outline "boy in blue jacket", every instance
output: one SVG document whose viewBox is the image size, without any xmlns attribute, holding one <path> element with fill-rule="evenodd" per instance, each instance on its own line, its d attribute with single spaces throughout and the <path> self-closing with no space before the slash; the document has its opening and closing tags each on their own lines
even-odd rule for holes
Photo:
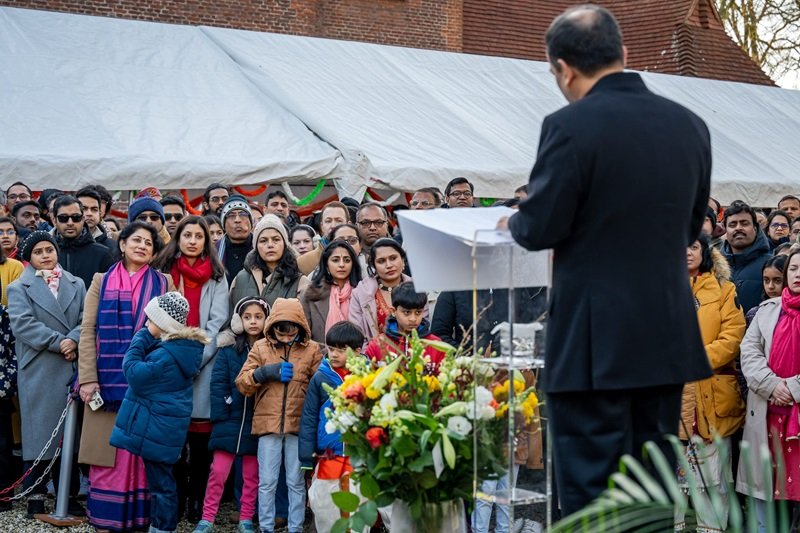
<svg viewBox="0 0 800 533">
<path fill-rule="evenodd" d="M 187 434 L 192 410 L 192 385 L 201 363 L 204 344 L 210 342 L 203 330 L 185 326 L 189 310 L 189 302 L 179 292 L 169 292 L 151 300 L 144 309 L 148 320 L 145 328 L 135 334 L 123 360 L 123 371 L 128 383 L 128 390 L 118 413 L 110 441 L 112 445 L 142 457 L 151 494 L 151 522 L 150 533 L 162 533 L 176 531 L 178 518 L 177 488 L 172 471 L 174 463 L 179 459 Z"/>
<path fill-rule="evenodd" d="M 316 530 L 320 532 L 329 531 L 339 515 L 332 501 L 331 494 L 340 490 L 348 490 L 348 486 L 341 486 L 341 478 L 352 470 L 349 460 L 345 455 L 339 432 L 328 433 L 326 429 L 327 420 L 324 410 L 333 406 L 322 384 L 327 384 L 333 388 L 338 387 L 349 373 L 346 367 L 347 353 L 348 348 L 358 352 L 364 342 L 364 335 L 358 327 L 347 321 L 335 323 L 326 334 L 326 344 L 329 352 L 308 384 L 301 420 L 298 455 L 302 470 L 310 470 L 314 469 L 314 458 L 317 457 L 317 467 L 312 484 L 308 493 L 310 507 L 314 513 Z"/>
</svg>

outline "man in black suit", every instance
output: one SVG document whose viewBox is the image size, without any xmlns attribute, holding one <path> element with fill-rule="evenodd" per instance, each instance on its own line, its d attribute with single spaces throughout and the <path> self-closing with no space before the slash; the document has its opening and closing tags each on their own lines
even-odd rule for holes
<svg viewBox="0 0 800 533">
<path fill-rule="evenodd" d="M 618 25 L 609 11 L 592 5 L 572 8 L 554 20 L 545 37 L 552 74 L 570 104 L 543 121 L 537 159 L 529 180 L 528 198 L 521 203 L 518 212 L 498 225 L 509 228 L 517 243 L 530 250 L 553 248 L 554 258 L 544 380 L 551 425 L 556 477 L 562 511 L 569 514 L 586 505 L 607 487 L 607 477 L 617 470 L 619 457 L 626 453 L 640 456 L 643 443 L 651 439 L 667 449 L 662 435 L 678 431 L 682 384 L 711 376 L 688 282 L 686 248 L 700 233 L 709 198 L 711 159 L 709 132 L 702 120 L 682 106 L 649 92 L 638 73 L 623 73 L 626 53 Z M 651 225 L 630 225 L 630 213 L 639 212 L 646 205 Z"/>
</svg>

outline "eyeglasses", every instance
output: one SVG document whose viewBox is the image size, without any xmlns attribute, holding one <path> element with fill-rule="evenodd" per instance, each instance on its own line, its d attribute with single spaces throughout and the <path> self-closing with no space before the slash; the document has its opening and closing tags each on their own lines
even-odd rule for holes
<svg viewBox="0 0 800 533">
<path fill-rule="evenodd" d="M 379 228 L 387 224 L 387 220 L 362 220 L 357 223 L 362 227 L 365 228 L 372 226 L 378 228 Z"/>
<path fill-rule="evenodd" d="M 412 207 L 429 207 L 434 205 L 434 203 L 426 200 L 418 201 L 413 201 L 413 199 L 410 203 L 411 208 Z"/>
<path fill-rule="evenodd" d="M 165 220 L 168 221 L 172 221 L 172 220 L 176 221 L 176 222 L 181 220 L 184 216 L 183 214 L 177 213 L 165 213 Z"/>
<path fill-rule="evenodd" d="M 84 216 L 81 214 L 74 214 L 70 215 L 64 214 L 60 214 L 56 217 L 59 223 L 66 223 L 71 220 L 72 222 L 77 223 L 83 220 Z"/>
<path fill-rule="evenodd" d="M 231 218 L 236 219 L 249 219 L 250 217 L 248 213 L 246 211 L 242 210 L 234 210 L 230 212 L 225 216 L 225 219 Z"/>
<path fill-rule="evenodd" d="M 31 199 L 31 195 L 27 193 L 21 193 L 19 194 L 11 194 L 7 195 L 7 200 L 12 200 L 27 201 Z"/>
<path fill-rule="evenodd" d="M 137 216 L 135 220 L 137 221 L 146 222 L 148 221 L 153 222 L 161 220 L 161 216 L 157 214 L 153 214 L 147 215 L 148 214 L 143 214 L 138 216 Z"/>
<path fill-rule="evenodd" d="M 17 232 L 13 229 L 8 229 L 10 230 L 0 230 L 0 236 L 4 235 L 11 236 L 15 236 Z"/>
<path fill-rule="evenodd" d="M 473 196 L 472 192 L 468 191 L 454 191 L 449 193 L 449 196 L 455 198 L 470 198 Z"/>
<path fill-rule="evenodd" d="M 770 224 L 770 227 L 776 229 L 787 229 L 790 227 L 789 224 L 783 223 L 778 223 L 774 222 Z"/>
<path fill-rule="evenodd" d="M 222 203 L 226 202 L 229 198 L 229 196 L 214 196 L 209 198 L 209 203 Z"/>
<path fill-rule="evenodd" d="M 352 246 L 358 245 L 360 241 L 358 237 L 352 236 L 350 237 L 339 237 L 335 239 L 336 241 L 345 242 Z"/>
</svg>

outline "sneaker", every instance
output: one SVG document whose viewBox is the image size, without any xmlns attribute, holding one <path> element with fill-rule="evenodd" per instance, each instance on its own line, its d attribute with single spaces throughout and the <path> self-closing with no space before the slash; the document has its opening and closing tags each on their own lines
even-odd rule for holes
<svg viewBox="0 0 800 533">
<path fill-rule="evenodd" d="M 243 520 L 238 523 L 237 533 L 254 533 L 255 531 L 254 526 L 252 521 L 248 520 Z"/>
<path fill-rule="evenodd" d="M 33 519 L 35 514 L 46 514 L 45 505 L 45 501 L 42 499 L 29 499 L 27 503 L 27 518 Z"/>
<path fill-rule="evenodd" d="M 194 529 L 193 533 L 211 533 L 213 530 L 213 523 L 209 521 L 205 520 L 200 520 Z"/>
</svg>

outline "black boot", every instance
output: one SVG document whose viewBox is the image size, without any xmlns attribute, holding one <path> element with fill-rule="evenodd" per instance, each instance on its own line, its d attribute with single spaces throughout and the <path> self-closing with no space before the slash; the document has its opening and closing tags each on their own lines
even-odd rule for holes
<svg viewBox="0 0 800 533">
<path fill-rule="evenodd" d="M 38 499 L 29 499 L 27 503 L 27 518 L 33 519 L 35 514 L 46 514 L 45 505 L 44 499 L 36 498 Z"/>
<path fill-rule="evenodd" d="M 74 517 L 83 517 L 87 516 L 86 510 L 80 502 L 75 498 L 69 498 L 68 503 L 68 514 Z"/>
<path fill-rule="evenodd" d="M 203 502 L 190 498 L 188 502 L 187 517 L 187 521 L 194 524 L 198 523 L 202 519 L 203 506 Z"/>
</svg>

